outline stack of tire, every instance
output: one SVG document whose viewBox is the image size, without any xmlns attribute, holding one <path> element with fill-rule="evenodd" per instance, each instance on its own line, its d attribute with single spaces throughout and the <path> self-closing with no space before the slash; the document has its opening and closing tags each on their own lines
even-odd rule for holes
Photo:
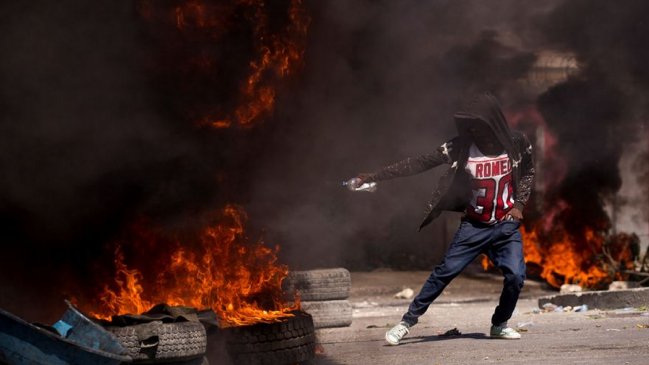
<svg viewBox="0 0 649 365">
<path fill-rule="evenodd" d="M 333 268 L 290 272 L 284 283 L 284 288 L 289 295 L 299 295 L 302 310 L 308 313 L 312 316 L 315 328 L 345 327 L 352 324 L 352 307 L 348 300 L 351 287 L 351 277 L 349 271 L 343 268 Z"/>
</svg>

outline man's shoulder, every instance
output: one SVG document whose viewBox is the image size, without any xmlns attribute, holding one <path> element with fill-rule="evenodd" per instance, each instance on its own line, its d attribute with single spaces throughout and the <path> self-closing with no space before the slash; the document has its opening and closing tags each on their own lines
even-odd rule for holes
<svg viewBox="0 0 649 365">
<path fill-rule="evenodd" d="M 524 132 L 512 130 L 511 133 L 512 139 L 517 149 L 525 156 L 533 156 L 533 147 L 531 143 L 527 137 Z"/>
</svg>

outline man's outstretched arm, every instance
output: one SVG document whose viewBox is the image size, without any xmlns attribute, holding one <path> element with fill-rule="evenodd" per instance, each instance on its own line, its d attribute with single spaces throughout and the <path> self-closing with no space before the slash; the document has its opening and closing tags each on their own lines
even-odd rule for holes
<svg viewBox="0 0 649 365">
<path fill-rule="evenodd" d="M 374 173 L 363 173 L 358 176 L 363 182 L 373 182 L 387 180 L 399 177 L 411 176 L 428 170 L 445 163 L 451 163 L 451 159 L 450 154 L 452 142 L 447 142 L 431 153 L 412 158 L 407 158 L 403 160 L 385 167 Z"/>
</svg>

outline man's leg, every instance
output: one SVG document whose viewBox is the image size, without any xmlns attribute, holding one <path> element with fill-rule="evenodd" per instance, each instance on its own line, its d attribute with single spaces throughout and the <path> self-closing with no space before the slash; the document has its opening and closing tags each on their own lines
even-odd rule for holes
<svg viewBox="0 0 649 365">
<path fill-rule="evenodd" d="M 524 283 L 526 269 L 522 247 L 522 242 L 521 235 L 518 229 L 520 222 L 505 221 L 507 222 L 498 223 L 495 233 L 495 240 L 487 252 L 494 265 L 502 271 L 504 277 L 503 288 L 498 305 L 492 317 L 492 324 L 494 328 L 507 329 L 507 321 L 511 318 L 512 314 L 515 309 L 520 293 Z M 521 336 L 512 333 L 510 337 L 506 336 L 503 338 L 517 338 Z"/>
<path fill-rule="evenodd" d="M 410 305 L 408 311 L 403 317 L 401 322 L 387 332 L 385 336 L 387 342 L 392 345 L 398 345 L 401 339 L 409 333 L 409 328 L 418 322 L 418 317 L 425 313 L 429 306 L 441 293 L 444 288 L 471 262 L 483 251 L 485 246 L 489 243 L 494 231 L 493 226 L 475 226 L 466 221 L 462 221 L 446 254 L 441 264 L 436 266 L 418 294 Z"/>
<path fill-rule="evenodd" d="M 482 252 L 492 236 L 493 227 L 487 226 L 475 226 L 466 221 L 462 221 L 444 258 L 441 264 L 436 266 L 423 286 L 420 292 L 411 303 L 407 312 L 401 320 L 409 326 L 415 325 L 418 321 L 418 317 L 424 314 L 430 305 L 441 293 L 446 286 L 470 263 Z"/>
<path fill-rule="evenodd" d="M 422 314 L 427 310 L 430 305 L 442 292 L 447 285 L 472 261 L 483 251 L 491 236 L 492 227 L 476 227 L 467 221 L 462 221 L 441 264 L 437 265 L 424 284 L 420 291 L 410 305 L 407 313 L 403 315 L 401 322 L 385 333 L 385 340 L 392 345 L 398 345 L 402 338 L 410 332 L 410 327 L 415 325 Z"/>
</svg>

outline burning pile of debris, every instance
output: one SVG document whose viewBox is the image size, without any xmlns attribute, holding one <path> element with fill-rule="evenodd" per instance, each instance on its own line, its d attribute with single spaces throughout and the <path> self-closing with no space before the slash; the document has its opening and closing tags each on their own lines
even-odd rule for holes
<svg viewBox="0 0 649 365">
<path fill-rule="evenodd" d="M 642 273 L 634 271 L 638 262 L 639 241 L 637 236 L 623 233 L 615 234 L 606 234 L 590 230 L 586 230 L 582 236 L 574 236 L 561 231 L 545 232 L 539 229 L 528 230 L 523 227 L 522 231 L 526 260 L 532 274 L 537 274 L 555 288 L 559 288 L 566 284 L 579 286 L 586 289 L 605 289 L 614 281 L 627 280 L 631 277 L 635 279 Z"/>
<path fill-rule="evenodd" d="M 240 207 L 229 205 L 222 211 L 218 222 L 206 228 L 197 241 L 199 246 L 188 252 L 189 245 L 179 243 L 153 281 L 146 281 L 141 271 L 126 266 L 124 254 L 120 248 L 116 251 L 114 283 L 106 285 L 97 301 L 78 303 L 91 315 L 85 315 L 71 304 L 62 318 L 51 326 L 29 324 L 7 312 L 0 312 L 3 330 L 0 334 L 0 359 L 11 365 L 28 363 L 49 364 L 55 359 L 62 364 L 88 363 L 165 362 L 170 361 L 203 364 L 204 356 L 222 359 L 229 356 L 234 364 L 290 364 L 312 359 L 315 349 L 314 323 L 311 315 L 301 311 L 299 297 L 294 297 L 288 302 L 282 289 L 282 281 L 288 276 L 288 267 L 277 263 L 276 251 L 265 246 L 263 242 L 249 243 L 244 233 L 246 216 Z M 136 246 L 156 247 L 155 235 L 145 234 L 154 242 L 140 242 Z"/>
<path fill-rule="evenodd" d="M 200 308 L 211 308 L 218 316 L 225 327 L 247 325 L 262 322 L 270 323 L 281 317 L 290 317 L 289 311 L 299 309 L 299 302 L 290 307 L 284 301 L 280 283 L 288 274 L 288 267 L 277 264 L 277 247 L 273 250 L 262 242 L 250 243 L 245 234 L 246 215 L 240 206 L 229 205 L 216 217 L 217 221 L 206 228 L 190 241 L 178 242 L 172 252 L 162 257 L 155 276 L 155 280 L 144 281 L 143 275 L 139 270 L 129 268 L 124 262 L 124 256 L 119 245 L 115 257 L 115 283 L 106 286 L 100 296 L 100 304 L 94 308 L 84 304 L 95 317 L 107 319 L 114 315 L 141 313 L 159 303 Z M 129 242 L 132 247 L 160 247 L 165 237 L 157 237 L 152 233 L 140 233 L 137 237 L 146 237 L 150 242 Z"/>
</svg>

